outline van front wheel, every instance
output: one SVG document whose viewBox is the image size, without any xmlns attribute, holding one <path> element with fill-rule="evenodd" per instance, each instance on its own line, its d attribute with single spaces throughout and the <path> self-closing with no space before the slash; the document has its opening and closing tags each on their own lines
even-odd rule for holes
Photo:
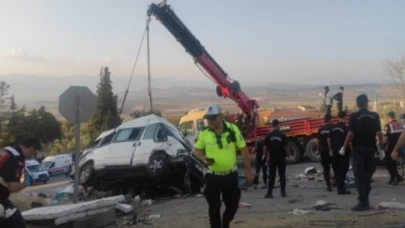
<svg viewBox="0 0 405 228">
<path fill-rule="evenodd" d="M 159 152 L 161 153 L 156 153 L 151 156 L 148 163 L 147 168 L 150 177 L 154 178 L 158 178 L 163 176 L 168 173 L 170 167 L 169 160 L 168 156 L 163 152 Z"/>
</svg>

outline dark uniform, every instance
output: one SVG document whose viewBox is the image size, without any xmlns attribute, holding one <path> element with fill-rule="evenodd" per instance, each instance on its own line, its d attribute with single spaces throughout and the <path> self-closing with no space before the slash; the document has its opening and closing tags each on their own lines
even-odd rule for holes
<svg viewBox="0 0 405 228">
<path fill-rule="evenodd" d="M 255 161 L 256 171 L 255 180 L 254 178 L 253 184 L 257 185 L 259 182 L 259 178 L 260 170 L 263 170 L 263 182 L 266 186 L 267 184 L 267 166 L 265 165 L 266 161 L 264 160 L 263 159 L 263 148 L 264 144 L 263 140 L 257 140 L 255 145 L 256 153 L 256 157 Z"/>
<path fill-rule="evenodd" d="M 353 148 L 353 170 L 355 178 L 355 184 L 359 195 L 358 198 L 359 204 L 351 209 L 355 211 L 362 210 L 367 210 L 370 208 L 369 201 L 369 196 L 371 189 L 371 184 L 372 176 L 376 168 L 375 167 L 374 157 L 377 152 L 376 146 L 377 142 L 376 138 L 377 132 L 381 132 L 381 126 L 379 114 L 375 112 L 370 111 L 366 108 L 361 108 L 356 112 L 352 113 L 349 120 L 349 129 L 353 134 L 352 144 Z M 357 103 L 362 102 L 368 102 L 368 99 L 366 95 L 361 95 L 357 97 Z"/>
<path fill-rule="evenodd" d="M 333 152 L 332 164 L 335 164 L 335 169 L 336 171 L 335 176 L 337 185 L 338 193 L 341 194 L 345 194 L 350 193 L 344 189 L 344 185 L 347 173 L 349 168 L 350 158 L 350 153 L 346 152 L 343 156 L 339 154 L 339 150 L 343 147 L 348 132 L 348 128 L 345 123 L 339 122 L 333 125 L 332 125 L 329 137 L 331 139 L 331 143 Z"/>
<path fill-rule="evenodd" d="M 385 148 L 386 155 L 384 159 L 385 165 L 390 175 L 390 179 L 389 183 L 395 185 L 399 183 L 397 182 L 403 181 L 403 179 L 398 172 L 397 167 L 397 161 L 396 161 L 391 158 L 391 154 L 401 134 L 404 129 L 403 125 L 399 122 L 395 120 L 393 120 L 393 121 L 385 125 L 385 135 L 388 139 L 388 140 L 384 148 Z"/>
<path fill-rule="evenodd" d="M 268 192 L 265 198 L 272 198 L 272 191 L 274 187 L 275 183 L 276 175 L 276 170 L 278 169 L 280 180 L 281 196 L 284 197 L 286 196 L 285 190 L 286 184 L 286 152 L 284 148 L 288 143 L 287 138 L 285 134 L 278 130 L 274 130 L 266 135 L 264 144 L 267 148 L 269 155 L 269 175 Z"/>
<path fill-rule="evenodd" d="M 331 192 L 330 175 L 330 166 L 332 165 L 333 170 L 335 174 L 337 173 L 335 164 L 332 159 L 332 158 L 329 154 L 328 138 L 330 134 L 332 125 L 328 123 L 323 126 L 323 127 L 319 128 L 317 138 L 318 138 L 320 157 L 321 155 L 321 164 L 323 168 L 323 170 L 324 180 L 327 186 L 327 190 Z M 328 115 L 326 115 L 325 117 L 325 121 L 326 119 Z"/>
<path fill-rule="evenodd" d="M 236 125 L 224 121 L 224 130 L 219 136 L 210 127 L 200 132 L 195 147 L 197 149 L 205 152 L 206 157 L 213 159 L 214 164 L 209 166 L 207 173 L 205 176 L 205 185 L 204 194 L 209 206 L 209 217 L 211 228 L 229 228 L 229 225 L 237 211 L 241 195 L 241 191 L 239 185 L 237 166 L 236 150 L 244 148 L 246 145 L 242 135 Z M 221 204 L 220 195 L 222 194 L 222 200 L 226 207 L 221 221 L 221 213 L 220 215 Z"/>
<path fill-rule="evenodd" d="M 0 205 L 4 208 L 6 217 L 0 215 L 0 224 L 0 228 L 24 228 L 25 226 L 24 220 L 19 210 L 15 206 L 8 198 L 10 194 L 9 189 L 4 185 L 8 182 L 19 182 L 22 175 L 23 170 L 25 166 L 25 158 L 19 145 L 11 147 L 0 148 L 0 176 L 2 180 L 0 184 Z"/>
<path fill-rule="evenodd" d="M 341 91 L 337 92 L 333 97 L 333 99 L 337 101 L 336 104 L 337 104 L 338 112 L 338 113 L 343 111 L 343 92 Z M 341 88 L 342 90 L 342 87 Z"/>
</svg>

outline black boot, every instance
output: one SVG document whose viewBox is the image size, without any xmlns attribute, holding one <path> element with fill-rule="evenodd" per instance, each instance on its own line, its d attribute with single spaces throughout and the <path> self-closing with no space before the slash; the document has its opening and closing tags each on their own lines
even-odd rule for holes
<svg viewBox="0 0 405 228">
<path fill-rule="evenodd" d="M 285 193 L 285 189 L 282 189 L 281 192 L 281 197 L 283 198 L 287 196 L 286 191 Z"/>
<path fill-rule="evenodd" d="M 274 198 L 272 192 L 273 191 L 268 191 L 266 195 L 263 197 L 268 198 Z"/>
<path fill-rule="evenodd" d="M 341 189 L 338 189 L 338 195 L 346 195 L 351 194 L 351 192 L 343 188 L 339 188 Z"/>
<path fill-rule="evenodd" d="M 388 182 L 387 184 L 392 185 L 394 182 L 394 178 L 391 177 Z"/>
<path fill-rule="evenodd" d="M 357 205 L 351 208 L 352 211 L 367 211 L 371 209 L 369 202 L 369 200 L 362 197 L 359 197 L 359 201 Z"/>
<path fill-rule="evenodd" d="M 332 191 L 332 189 L 330 185 L 327 186 L 327 191 L 330 192 Z"/>
</svg>

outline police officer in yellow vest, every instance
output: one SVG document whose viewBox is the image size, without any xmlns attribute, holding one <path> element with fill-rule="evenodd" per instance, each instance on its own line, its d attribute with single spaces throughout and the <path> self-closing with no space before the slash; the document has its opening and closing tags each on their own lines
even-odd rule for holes
<svg viewBox="0 0 405 228">
<path fill-rule="evenodd" d="M 207 106 L 204 117 L 208 123 L 209 127 L 201 132 L 195 145 L 194 155 L 208 167 L 208 171 L 205 175 L 205 186 L 204 195 L 208 203 L 209 209 L 209 217 L 211 228 L 228 228 L 236 213 L 238 208 L 241 195 L 241 191 L 239 187 L 237 167 L 237 161 L 236 150 L 240 149 L 244 159 L 246 181 L 251 184 L 253 179 L 251 171 L 249 153 L 242 135 L 237 126 L 231 123 L 224 121 L 221 109 L 217 104 Z M 222 200 L 226 207 L 221 221 L 221 216 L 220 212 L 221 204 L 220 196 L 222 192 Z"/>
</svg>

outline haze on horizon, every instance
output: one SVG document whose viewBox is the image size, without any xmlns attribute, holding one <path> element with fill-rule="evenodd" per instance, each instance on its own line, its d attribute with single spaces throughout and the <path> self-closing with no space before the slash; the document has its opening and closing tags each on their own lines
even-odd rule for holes
<svg viewBox="0 0 405 228">
<path fill-rule="evenodd" d="M 292 0 L 281 1 L 259 0 L 252 2 L 241 0 L 188 0 L 167 0 L 177 14 L 231 77 L 240 81 L 243 85 L 248 84 L 294 83 L 317 84 L 382 83 L 387 81 L 381 61 L 401 55 L 405 47 L 405 21 L 403 17 L 404 1 L 396 0 L 379 1 L 375 0 L 352 1 Z M 69 85 L 68 76 L 96 76 L 102 66 L 109 66 L 113 77 L 129 77 L 136 54 L 145 26 L 147 5 L 157 1 L 144 0 L 135 1 L 129 0 L 111 1 L 107 0 L 67 1 L 35 0 L 7 1 L 0 1 L 0 27 L 4 28 L 4 33 L 0 38 L 0 80 L 12 77 L 16 81 L 25 84 L 25 76 L 37 75 L 51 77 L 63 77 L 63 86 Z M 195 66 L 191 58 L 164 27 L 153 18 L 150 26 L 152 73 L 153 78 L 178 79 L 180 85 L 207 80 Z M 133 83 L 142 87 L 146 87 L 146 49 L 144 46 Z M 83 84 L 89 77 L 83 77 Z M 94 77 L 94 86 L 98 79 Z M 77 78 L 71 81 L 80 82 Z M 33 85 L 29 83 L 26 88 Z"/>
</svg>

